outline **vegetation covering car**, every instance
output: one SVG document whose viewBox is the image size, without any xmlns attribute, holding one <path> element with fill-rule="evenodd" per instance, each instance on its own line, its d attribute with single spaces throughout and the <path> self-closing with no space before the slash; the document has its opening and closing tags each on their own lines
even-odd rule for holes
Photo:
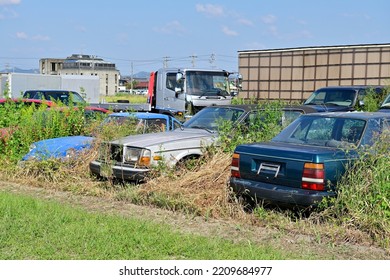
<svg viewBox="0 0 390 280">
<path fill-rule="evenodd" d="M 49 99 L 23 98 L 1 98 L 0 101 L 0 105 L 4 105 L 8 102 L 9 104 L 10 102 L 16 104 L 29 106 L 34 105 L 38 107 L 42 105 L 46 106 L 51 109 L 66 110 L 68 107 L 62 105 L 66 105 L 69 103 L 63 103 L 60 105 L 55 102 L 55 101 Z M 76 103 L 76 105 L 81 105 L 84 110 L 84 111 L 87 116 L 92 115 L 98 113 L 106 114 L 110 112 L 108 109 L 92 106 L 85 106 L 88 105 L 84 102 L 79 102 L 81 103 Z M 78 109 L 78 106 L 73 106 L 74 109 Z"/>
<path fill-rule="evenodd" d="M 73 157 L 82 152 L 84 152 L 92 147 L 95 137 L 87 136 L 69 136 L 65 137 L 53 138 L 39 141 L 32 144 L 29 152 L 21 159 L 24 161 L 33 159 L 38 160 L 42 160 L 50 158 L 62 158 Z M 180 126 L 182 124 L 176 119 L 168 115 L 153 113 L 144 113 L 140 112 L 134 113 L 125 112 L 121 113 L 112 113 L 104 120 L 98 130 L 103 129 L 105 126 L 122 125 L 117 128 L 124 129 L 123 125 L 129 124 L 130 129 L 134 129 L 134 133 L 147 133 L 153 131 L 164 131 L 171 130 Z"/>
<path fill-rule="evenodd" d="M 51 107 L 56 106 L 61 103 L 61 106 L 72 106 L 77 107 L 82 106 L 86 112 L 90 115 L 97 113 L 108 113 L 109 111 L 108 109 L 95 106 L 88 105 L 83 97 L 79 93 L 75 91 L 56 89 L 40 89 L 36 90 L 27 90 L 24 92 L 22 97 L 25 99 L 30 99 L 50 101 Z"/>
<path fill-rule="evenodd" d="M 360 156 L 359 150 L 372 146 L 382 133 L 390 133 L 390 115 L 385 113 L 351 112 L 329 113 L 303 115 L 293 122 L 269 142 L 246 144 L 237 146 L 232 157 L 230 184 L 233 191 L 240 195 L 250 196 L 256 200 L 273 204 L 303 207 L 316 206 L 324 197 L 334 197 L 337 192 L 337 184 L 349 164 Z"/>
<path fill-rule="evenodd" d="M 259 108 L 255 105 L 222 105 L 220 106 L 212 106 L 204 108 L 187 121 L 180 127 L 173 131 L 139 135 L 134 135 L 118 139 L 111 142 L 102 144 L 101 151 L 99 158 L 90 163 L 90 169 L 93 174 L 104 177 L 112 177 L 123 180 L 134 180 L 139 181 L 143 180 L 153 167 L 162 164 L 172 168 L 179 163 L 191 158 L 196 158 L 202 156 L 205 148 L 214 144 L 218 138 L 218 131 L 219 127 L 222 122 L 228 122 L 236 126 L 241 124 L 248 129 L 250 122 L 258 116 Z M 303 107 L 286 109 L 284 116 L 289 119 L 294 118 L 305 112 Z"/>
</svg>

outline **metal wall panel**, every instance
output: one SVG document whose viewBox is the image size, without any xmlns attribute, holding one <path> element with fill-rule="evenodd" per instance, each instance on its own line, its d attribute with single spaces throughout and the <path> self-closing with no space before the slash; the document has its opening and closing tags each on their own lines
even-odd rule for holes
<svg viewBox="0 0 390 280">
<path fill-rule="evenodd" d="M 239 51 L 239 70 L 243 77 L 243 89 L 239 96 L 245 98 L 270 99 L 277 99 L 281 98 L 288 101 L 300 101 L 306 99 L 314 89 L 326 86 L 339 85 L 390 85 L 390 44 L 372 45 L 337 46 L 268 50 Z"/>
</svg>

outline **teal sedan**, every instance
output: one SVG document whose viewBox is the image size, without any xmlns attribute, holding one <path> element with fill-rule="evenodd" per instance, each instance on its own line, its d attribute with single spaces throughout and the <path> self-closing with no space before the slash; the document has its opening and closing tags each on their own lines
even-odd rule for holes
<svg viewBox="0 0 390 280">
<path fill-rule="evenodd" d="M 350 164 L 360 156 L 359 150 L 371 147 L 380 136 L 384 134 L 390 135 L 390 115 L 385 113 L 342 112 L 344 113 L 316 113 L 301 116 L 293 122 L 269 142 L 238 145 L 233 155 L 231 166 L 230 187 L 238 194 L 252 197 L 257 201 L 271 204 L 303 207 L 316 206 L 323 198 L 337 196 L 337 184 Z"/>
</svg>

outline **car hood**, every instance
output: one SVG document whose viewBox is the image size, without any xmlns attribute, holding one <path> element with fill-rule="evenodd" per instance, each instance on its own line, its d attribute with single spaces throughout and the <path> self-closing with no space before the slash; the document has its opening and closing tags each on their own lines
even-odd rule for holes
<svg viewBox="0 0 390 280">
<path fill-rule="evenodd" d="M 304 105 L 310 107 L 316 111 L 319 112 L 341 112 L 354 110 L 350 108 L 352 107 L 346 106 L 342 106 L 327 104 L 328 105 L 323 104 L 319 105 L 315 105 L 307 104 L 309 105 Z"/>
<path fill-rule="evenodd" d="M 127 136 L 111 142 L 113 144 L 130 146 L 139 147 L 144 147 L 157 146 L 170 143 L 183 141 L 183 140 L 212 138 L 217 136 L 217 133 L 201 129 L 184 128 L 182 129 L 177 129 L 173 131 L 153 133 L 144 134 Z"/>
<path fill-rule="evenodd" d="M 34 143 L 32 148 L 29 153 L 24 156 L 22 160 L 27 160 L 32 158 L 36 159 L 59 158 L 66 157 L 68 150 L 72 149 L 75 151 L 80 151 L 87 148 L 91 147 L 92 143 L 95 138 L 91 137 L 83 136 L 69 136 L 67 137 L 53 138 L 39 141 Z"/>
</svg>

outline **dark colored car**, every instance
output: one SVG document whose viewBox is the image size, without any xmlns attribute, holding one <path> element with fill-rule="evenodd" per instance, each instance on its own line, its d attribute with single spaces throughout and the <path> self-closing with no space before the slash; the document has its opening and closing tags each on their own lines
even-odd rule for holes
<svg viewBox="0 0 390 280">
<path fill-rule="evenodd" d="M 321 112 L 351 111 L 354 111 L 358 109 L 364 109 L 364 98 L 368 93 L 372 92 L 380 94 L 384 90 L 384 86 L 332 86 L 328 87 L 321 88 L 313 92 L 309 97 L 304 103 L 304 105 L 313 107 L 316 111 Z"/>
<path fill-rule="evenodd" d="M 70 101 L 72 100 L 74 104 L 80 104 L 85 103 L 85 101 L 80 94 L 74 91 L 64 90 L 51 90 L 47 89 L 49 90 L 28 90 L 24 92 L 23 97 L 24 98 L 34 99 L 45 100 L 56 102 L 60 102 L 63 104 L 68 106 Z"/>
<path fill-rule="evenodd" d="M 384 132 L 390 133 L 390 115 L 385 113 L 351 112 L 338 113 L 319 113 L 303 115 L 293 122 L 269 142 L 246 144 L 237 146 L 234 153 L 231 166 L 230 187 L 239 195 L 248 195 L 258 201 L 267 202 L 271 204 L 304 207 L 314 206 L 326 197 L 334 197 L 337 192 L 336 185 L 345 172 L 348 165 L 352 163 L 360 155 L 359 151 L 365 147 L 371 147 L 380 134 Z"/>
<path fill-rule="evenodd" d="M 111 112 L 107 109 L 96 106 L 87 106 L 86 102 L 80 94 L 74 91 L 65 90 L 47 89 L 42 89 L 38 90 L 29 90 L 25 91 L 22 98 L 24 99 L 45 100 L 46 102 L 50 102 L 50 107 L 53 107 L 59 103 L 66 106 L 69 106 L 71 101 L 73 104 L 73 106 L 83 106 L 86 113 L 93 115 L 97 113 L 107 113 Z"/>
</svg>

